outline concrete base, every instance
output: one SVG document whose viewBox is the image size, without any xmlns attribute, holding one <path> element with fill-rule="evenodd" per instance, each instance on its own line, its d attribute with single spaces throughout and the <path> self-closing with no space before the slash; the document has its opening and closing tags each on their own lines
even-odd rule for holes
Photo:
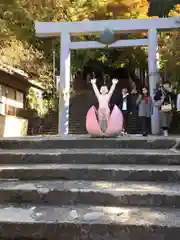
<svg viewBox="0 0 180 240">
<path fill-rule="evenodd" d="M 155 165 L 160 164 L 166 164 L 171 165 L 175 164 L 178 165 L 180 161 L 180 152 L 178 149 L 174 148 L 162 150 L 138 149 L 100 149 L 94 148 L 96 149 L 42 149 L 24 149 L 11 149 L 9 152 L 9 149 L 0 149 L 0 164 L 25 164 L 24 167 L 29 167 L 26 170 L 31 169 L 28 165 L 31 164 L 50 164 L 48 163 L 55 164 L 72 164 L 68 167 L 76 166 L 75 163 L 84 165 L 89 164 L 144 164 L 142 165 L 151 164 Z M 25 168 L 21 169 L 25 171 Z M 55 170 L 54 168 L 50 170 Z"/>
<path fill-rule="evenodd" d="M 136 206 L 169 207 L 180 208 L 180 186 L 178 185 L 168 183 L 164 184 L 165 183 L 132 182 L 92 181 L 83 181 L 78 180 L 74 181 L 30 181 L 26 182 L 22 181 L 14 181 L 4 182 L 0 184 L 0 203 L 25 203 L 32 204 L 51 205 L 56 205 L 60 206 L 69 205 L 75 206 L 79 204 L 97 206 L 107 206 L 111 207 L 116 206 Z"/>
<path fill-rule="evenodd" d="M 148 208 L 128 207 L 124 208 L 118 207 L 110 207 L 74 206 L 65 207 L 61 207 L 25 205 L 20 207 L 11 205 L 7 206 L 5 205 L 0 205 L 0 236 L 3 238 L 17 238 L 21 236 L 26 237 L 31 237 L 31 239 L 37 239 L 66 240 L 64 239 L 73 240 L 117 240 L 121 239 L 126 240 L 167 240 L 172 238 L 175 240 L 179 240 L 180 236 L 180 211 L 176 209 Z"/>
<path fill-rule="evenodd" d="M 86 136 L 68 136 L 66 137 L 31 137 L 0 139 L 0 146 L 0 238 L 4 239 L 17 238 L 56 240 L 117 240 L 121 239 L 128 240 L 168 240 L 172 237 L 176 240 L 180 240 L 180 161 L 179 138 L 170 137 L 166 138 L 152 136 L 147 138 L 130 136 L 113 139 L 91 139 Z"/>
<path fill-rule="evenodd" d="M 8 116 L 0 115 L 0 137 L 19 137 L 26 136 L 27 134 L 28 124 L 28 120 L 26 119 L 14 116 Z"/>
<path fill-rule="evenodd" d="M 68 149 L 90 149 L 94 148 L 96 149 L 100 148 L 107 149 L 109 148 L 114 149 L 122 149 L 126 148 L 131 149 L 167 149 L 177 147 L 180 141 L 180 138 L 170 137 L 166 137 L 168 138 L 154 136 L 146 137 L 142 137 L 130 136 L 126 137 L 108 138 L 91 138 L 87 136 L 78 136 L 46 137 L 42 137 L 32 137 L 12 138 L 8 138 L 0 139 L 0 148 L 5 149 L 24 149 L 22 148 L 29 149 Z"/>
</svg>

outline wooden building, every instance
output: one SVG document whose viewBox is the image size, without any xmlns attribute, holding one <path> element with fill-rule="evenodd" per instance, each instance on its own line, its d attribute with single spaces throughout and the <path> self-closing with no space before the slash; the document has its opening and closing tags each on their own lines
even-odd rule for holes
<svg viewBox="0 0 180 240">
<path fill-rule="evenodd" d="M 0 63 L 0 137 L 10 137 L 25 136 L 27 133 L 28 123 L 28 119 L 31 113 L 30 113 L 28 101 L 27 97 L 28 93 L 30 87 L 33 87 L 37 89 L 42 88 L 36 84 L 29 80 L 28 75 L 22 71 Z"/>
</svg>

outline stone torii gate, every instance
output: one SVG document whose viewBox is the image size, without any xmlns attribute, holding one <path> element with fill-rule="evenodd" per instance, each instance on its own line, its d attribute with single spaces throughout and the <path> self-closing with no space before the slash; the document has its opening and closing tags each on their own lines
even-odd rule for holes
<svg viewBox="0 0 180 240">
<path fill-rule="evenodd" d="M 70 63 L 70 53 L 71 49 L 86 49 L 105 48 L 105 45 L 96 41 L 88 41 L 72 42 L 70 38 L 71 35 L 75 35 L 78 36 L 82 34 L 101 34 L 104 30 L 108 29 L 116 33 L 119 32 L 123 33 L 144 31 L 148 31 L 148 39 L 141 39 L 119 40 L 108 46 L 109 48 L 144 46 L 148 46 L 148 55 L 149 77 L 150 94 L 153 96 L 156 86 L 159 81 L 159 74 L 157 66 L 157 55 L 158 43 L 157 30 L 171 30 L 179 28 L 179 17 L 173 17 L 171 18 L 136 19 L 126 20 L 112 20 L 92 21 L 70 22 L 35 22 L 36 36 L 41 37 L 60 37 L 61 46 L 60 57 L 60 88 L 63 92 L 63 107 L 61 110 L 59 107 L 59 134 L 62 135 L 68 134 L 69 118 L 69 101 L 71 68 Z M 158 112 L 156 108 L 154 108 L 154 112 L 151 120 L 152 128 L 152 133 L 156 135 L 159 131 L 159 121 Z"/>
</svg>

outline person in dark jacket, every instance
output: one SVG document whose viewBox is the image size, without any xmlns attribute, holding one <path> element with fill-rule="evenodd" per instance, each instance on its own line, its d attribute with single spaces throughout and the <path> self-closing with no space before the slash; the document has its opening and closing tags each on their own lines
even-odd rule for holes
<svg viewBox="0 0 180 240">
<path fill-rule="evenodd" d="M 119 107 L 122 112 L 124 120 L 124 124 L 122 133 L 123 135 L 127 134 L 128 121 L 129 115 L 130 114 L 132 114 L 132 104 L 131 97 L 128 92 L 128 89 L 127 88 L 123 88 L 122 90 L 122 94 L 121 94 L 119 103 Z"/>
<path fill-rule="evenodd" d="M 165 81 L 160 87 L 155 94 L 154 98 L 155 102 L 155 105 L 159 108 L 160 114 L 160 124 L 164 134 L 164 136 L 168 136 L 168 132 L 172 119 L 172 111 L 174 107 L 175 109 L 176 104 L 177 96 L 175 92 L 173 91 L 171 86 L 169 82 L 167 81 Z"/>
<path fill-rule="evenodd" d="M 137 89 L 135 88 L 133 88 L 130 95 L 131 96 L 132 106 L 132 113 L 130 117 L 129 116 L 129 120 L 128 122 L 129 128 L 132 134 L 136 134 L 140 132 L 141 126 L 140 119 L 138 115 L 138 107 L 136 103 L 137 99 L 139 95 Z"/>
</svg>

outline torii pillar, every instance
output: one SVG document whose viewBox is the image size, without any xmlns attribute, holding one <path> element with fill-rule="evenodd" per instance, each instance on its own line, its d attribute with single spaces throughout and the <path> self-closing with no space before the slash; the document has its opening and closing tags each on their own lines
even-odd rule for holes
<svg viewBox="0 0 180 240">
<path fill-rule="evenodd" d="M 150 94 L 153 99 L 154 97 L 155 91 L 157 87 L 157 85 L 160 81 L 159 68 L 158 70 L 157 63 L 157 59 L 158 41 L 157 30 L 155 29 L 150 29 L 148 32 L 148 58 L 149 76 L 149 82 Z M 153 114 L 151 118 L 151 128 L 152 134 L 158 134 L 160 131 L 160 127 L 159 110 L 155 107 L 153 107 Z"/>
<path fill-rule="evenodd" d="M 70 81 L 71 73 L 70 58 L 71 60 L 70 53 L 70 34 L 67 32 L 63 32 L 61 33 L 60 42 L 60 68 L 60 81 L 59 88 L 61 92 L 62 90 L 62 97 L 59 98 L 59 116 L 58 120 L 59 122 L 58 131 L 59 135 L 67 135 L 69 131 L 69 112 L 70 92 Z"/>
</svg>

